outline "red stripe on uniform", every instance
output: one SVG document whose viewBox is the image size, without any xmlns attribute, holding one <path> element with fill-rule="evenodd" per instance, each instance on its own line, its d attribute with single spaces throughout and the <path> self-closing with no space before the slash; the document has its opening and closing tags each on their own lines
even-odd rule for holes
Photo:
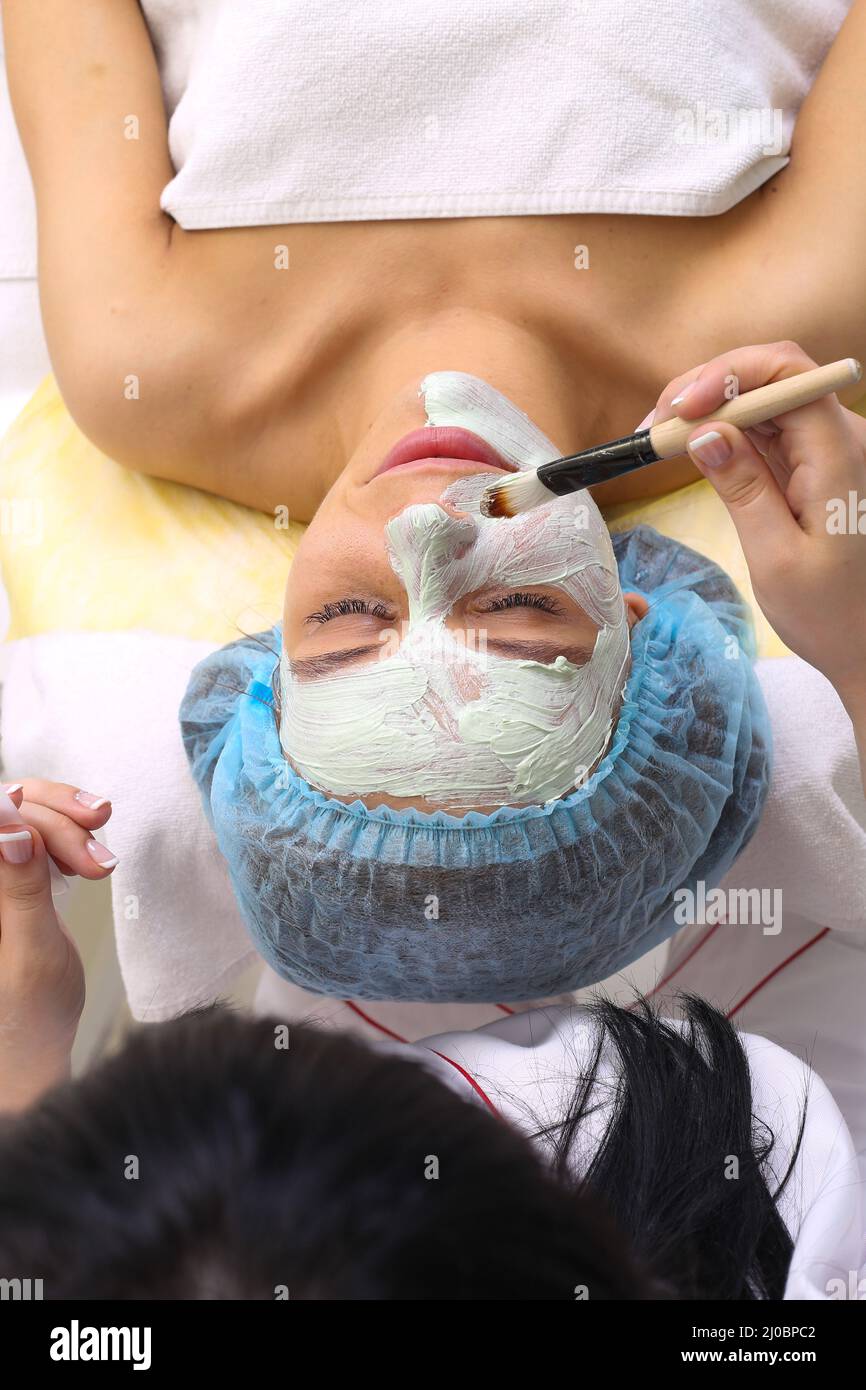
<svg viewBox="0 0 866 1390">
<path fill-rule="evenodd" d="M 401 1036 L 383 1024 L 379 1022 L 366 1013 L 357 1004 L 347 999 L 343 1001 L 350 1010 L 351 1010 L 365 1022 L 378 1031 L 395 1040 L 404 1043 L 408 1043 L 408 1039 Z"/>
<path fill-rule="evenodd" d="M 501 1117 L 496 1107 L 477 1082 L 461 1065 L 452 1059 L 434 1049 L 430 1049 L 438 1056 L 453 1066 L 464 1078 L 489 1108 L 491 1112 L 499 1118 Z"/>
<path fill-rule="evenodd" d="M 785 968 L 829 933 L 830 927 L 824 927 L 820 932 L 802 945 L 763 978 L 727 1013 L 726 1018 L 731 1019 L 738 1012 L 768 983 Z"/>
</svg>

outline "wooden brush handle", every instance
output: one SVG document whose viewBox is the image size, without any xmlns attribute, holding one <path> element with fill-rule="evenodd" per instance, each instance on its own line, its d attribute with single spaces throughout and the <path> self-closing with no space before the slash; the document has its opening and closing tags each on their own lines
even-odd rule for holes
<svg viewBox="0 0 866 1390">
<path fill-rule="evenodd" d="M 686 441 L 695 428 L 704 422 L 721 421 L 746 429 L 766 421 L 789 410 L 802 406 L 858 381 L 861 374 L 861 366 L 855 358 L 846 358 L 760 387 L 727 401 L 712 413 L 692 420 L 684 420 L 677 416 L 650 428 L 650 440 L 654 450 L 661 459 L 671 458 L 686 451 Z"/>
</svg>

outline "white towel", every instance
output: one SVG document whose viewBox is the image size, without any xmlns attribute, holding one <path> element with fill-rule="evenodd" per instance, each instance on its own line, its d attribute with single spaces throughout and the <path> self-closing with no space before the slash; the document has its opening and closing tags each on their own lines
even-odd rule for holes
<svg viewBox="0 0 866 1390">
<path fill-rule="evenodd" d="M 217 997 L 256 956 L 235 904 L 225 865 L 204 815 L 182 746 L 177 713 L 192 668 L 215 644 L 140 632 L 111 634 L 57 633 L 23 639 L 6 645 L 0 742 L 5 777 L 35 775 L 74 784 L 112 799 L 113 815 L 100 834 L 119 858 L 111 883 L 118 956 L 131 1011 L 138 1020 L 161 1020 Z"/>
<path fill-rule="evenodd" d="M 0 744 L 5 779 L 34 775 L 78 785 L 112 798 L 113 815 L 100 836 L 120 859 L 111 877 L 112 906 L 119 962 L 131 1012 L 138 1021 L 161 1021 L 224 995 L 240 974 L 259 960 L 239 913 L 226 869 L 188 767 L 180 735 L 178 709 L 192 669 L 214 644 L 144 632 L 112 633 L 56 633 L 9 642 L 3 650 Z M 280 979 L 262 963 L 256 1009 L 294 1020 L 307 1019 L 364 1035 L 412 1041 L 434 1030 L 477 1027 L 502 1014 L 497 1005 L 382 1003 L 371 1005 L 315 995 Z M 550 1002 L 571 1002 L 565 994 Z"/>
<path fill-rule="evenodd" d="M 75 783 L 112 798 L 114 811 L 103 837 L 121 860 L 111 879 L 119 962 L 132 1011 L 138 1020 L 160 1020 L 217 997 L 255 957 L 182 749 L 177 713 L 192 667 L 214 646 L 200 641 L 134 632 L 115 634 L 48 634 L 7 644 L 0 710 L 0 745 L 4 778 L 37 775 Z M 779 935 L 764 935 L 760 927 L 732 927 L 721 952 L 729 970 L 743 960 L 734 988 L 744 991 L 799 942 L 799 932 L 830 924 L 839 977 L 835 987 L 809 955 L 803 957 L 804 976 L 822 980 L 809 1008 L 798 1007 L 795 1017 L 761 1017 L 762 1031 L 796 1051 L 802 1018 L 812 1038 L 839 1025 L 838 1051 L 858 1066 L 866 1048 L 866 1032 L 856 1008 L 866 974 L 866 805 L 859 784 L 851 726 L 831 686 L 811 668 L 793 657 L 757 663 L 773 723 L 777 751 L 773 787 L 758 832 L 724 884 L 778 888 L 783 894 L 785 925 Z M 495 1017 L 497 1006 L 423 1006 L 361 1002 L 360 1009 L 376 1022 L 369 1027 L 414 1040 L 433 1031 L 475 1027 Z M 297 989 L 269 973 L 261 985 L 260 1007 L 294 1018 L 308 1016 L 355 1027 L 364 1020 L 344 1005 Z M 673 981 L 711 995 L 713 978 L 697 980 L 684 969 Z M 850 1124 L 859 1137 L 866 1131 L 866 1090 L 851 1098 L 864 1113 Z M 819 1067 L 832 1088 L 839 1069 L 834 1056 Z M 688 969 L 711 957 L 709 946 Z"/>
<path fill-rule="evenodd" d="M 305 222 L 584 212 L 709 216 L 734 205 L 786 165 L 796 114 L 852 0 L 587 0 L 359 0 L 336 8 L 329 0 L 142 0 L 161 68 L 176 176 L 163 191 L 162 206 L 185 228 Z"/>
</svg>

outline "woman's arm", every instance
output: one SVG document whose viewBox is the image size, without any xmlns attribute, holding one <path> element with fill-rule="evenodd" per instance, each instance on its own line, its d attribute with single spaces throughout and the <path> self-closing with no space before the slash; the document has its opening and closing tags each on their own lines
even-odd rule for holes
<svg viewBox="0 0 866 1390">
<path fill-rule="evenodd" d="M 818 362 L 854 355 L 866 360 L 866 163 L 863 156 L 866 139 L 866 0 L 855 0 L 797 116 L 788 165 L 727 215 L 733 235 L 720 239 L 717 273 L 731 298 L 744 306 L 744 332 L 753 337 L 758 324 L 761 338 L 794 336 Z M 842 401 L 851 405 L 865 394 L 863 382 L 841 393 Z"/>
<path fill-rule="evenodd" d="M 167 145 L 167 124 L 157 66 L 145 22 L 135 0 L 3 0 L 3 21 L 11 97 L 36 194 L 39 241 L 39 277 L 43 318 L 52 364 L 67 405 L 80 426 L 98 445 L 122 461 L 137 464 L 136 449 L 177 448 L 178 432 L 199 406 L 188 368 L 196 360 L 195 319 L 189 312 L 189 274 L 180 274 L 176 243 L 182 235 L 159 205 L 160 192 L 173 173 Z"/>
<path fill-rule="evenodd" d="M 866 0 L 855 0 L 797 116 L 789 163 L 773 182 L 798 211 L 799 215 L 808 219 L 807 230 L 816 234 L 822 247 L 830 237 L 834 247 L 845 247 L 863 258 L 866 229 L 866 168 L 862 157 L 866 133 L 866 87 L 863 80 L 866 67 Z"/>
</svg>

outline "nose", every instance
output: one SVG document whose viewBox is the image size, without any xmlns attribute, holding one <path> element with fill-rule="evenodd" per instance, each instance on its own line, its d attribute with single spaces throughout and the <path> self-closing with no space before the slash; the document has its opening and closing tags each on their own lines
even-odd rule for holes
<svg viewBox="0 0 866 1390">
<path fill-rule="evenodd" d="M 401 567 L 397 572 L 402 573 L 402 567 L 415 569 L 455 559 L 466 553 L 477 540 L 478 528 L 473 518 L 459 511 L 452 502 L 440 502 L 409 505 L 386 525 L 386 535 L 393 562 L 397 561 Z"/>
<path fill-rule="evenodd" d="M 472 518 L 462 514 L 449 503 L 426 503 L 409 506 L 386 525 L 386 542 L 391 563 L 409 595 L 410 620 L 443 615 L 451 607 L 459 591 L 459 577 L 463 560 L 471 551 L 478 537 L 478 527 Z"/>
</svg>

